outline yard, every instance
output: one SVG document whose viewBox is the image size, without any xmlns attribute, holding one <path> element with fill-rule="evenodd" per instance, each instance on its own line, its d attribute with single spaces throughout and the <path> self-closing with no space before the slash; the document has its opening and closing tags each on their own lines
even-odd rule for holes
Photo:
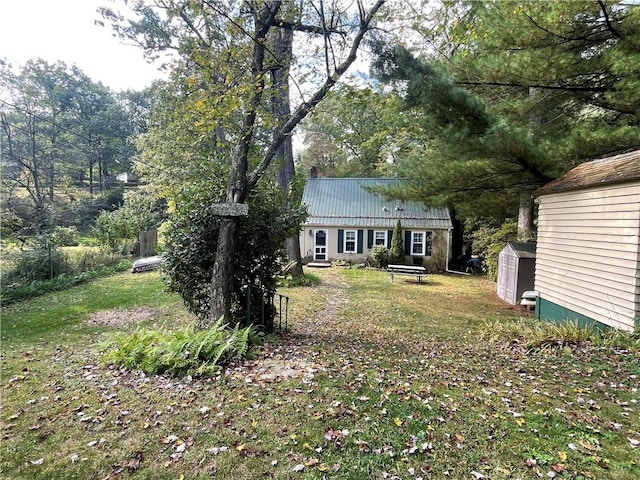
<svg viewBox="0 0 640 480">
<path fill-rule="evenodd" d="M 101 346 L 114 332 L 152 326 L 173 329 L 191 322 L 177 298 L 164 294 L 157 271 L 135 275 L 124 273 L 2 309 L 2 444 L 0 454 L 0 476 L 13 479 L 130 478 L 318 479 L 449 478 L 455 479 L 556 478 L 638 479 L 640 470 L 640 421 L 639 408 L 640 348 L 637 342 L 573 345 L 528 352 L 517 342 L 490 342 L 492 327 L 514 325 L 530 314 L 503 305 L 494 294 L 495 284 L 481 277 L 432 275 L 422 284 L 397 279 L 393 284 L 383 271 L 335 269 L 313 271 L 322 279 L 318 286 L 282 290 L 290 297 L 289 334 L 264 346 L 254 358 L 229 366 L 221 376 L 203 379 L 151 377 L 101 364 Z"/>
</svg>

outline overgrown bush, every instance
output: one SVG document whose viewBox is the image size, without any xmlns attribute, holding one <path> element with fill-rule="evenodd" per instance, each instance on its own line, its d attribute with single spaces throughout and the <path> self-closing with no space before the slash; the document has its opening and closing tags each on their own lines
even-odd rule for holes
<svg viewBox="0 0 640 480">
<path fill-rule="evenodd" d="M 165 230 L 164 248 L 163 277 L 169 289 L 181 296 L 187 308 L 200 318 L 207 319 L 210 307 L 210 283 L 216 252 L 219 228 L 221 219 L 213 205 L 220 202 L 221 193 L 210 189 L 198 189 L 198 191 L 186 193 Z M 264 183 L 255 188 L 247 201 L 249 208 L 248 216 L 239 218 L 237 234 L 237 250 L 233 260 L 233 277 L 228 279 L 232 284 L 232 313 L 237 321 L 244 321 L 246 313 L 245 285 L 257 287 L 268 293 L 275 291 L 278 277 L 281 271 L 281 261 L 285 240 L 298 232 L 299 226 L 306 214 L 303 210 L 287 208 L 284 195 L 277 186 Z M 263 307 L 260 296 L 252 294 L 251 312 L 261 312 Z"/>
<path fill-rule="evenodd" d="M 389 251 L 384 245 L 377 245 L 372 247 L 370 251 L 372 259 L 373 259 L 377 268 L 384 268 L 388 265 Z"/>
<path fill-rule="evenodd" d="M 75 246 L 79 245 L 80 240 L 80 236 L 78 231 L 75 226 L 65 227 L 60 226 L 56 226 L 53 231 L 51 236 L 53 243 L 57 246 Z"/>
<path fill-rule="evenodd" d="M 482 337 L 493 343 L 500 343 L 511 348 L 518 347 L 528 352 L 547 351 L 547 352 L 570 351 L 577 347 L 587 344 L 594 346 L 631 348 L 636 349 L 640 344 L 640 332 L 630 333 L 614 329 L 601 329 L 593 325 L 582 325 L 575 321 L 549 322 L 531 318 L 520 318 L 519 320 L 506 322 L 502 320 L 486 322 L 482 327 Z"/>
<path fill-rule="evenodd" d="M 473 244 L 474 252 L 484 258 L 484 267 L 489 278 L 496 280 L 498 271 L 498 258 L 501 251 L 509 242 L 516 241 L 518 231 L 517 222 L 506 222 L 498 228 L 494 228 L 486 225 L 479 228 L 473 233 Z"/>
<path fill-rule="evenodd" d="M 121 334 L 105 346 L 104 362 L 119 365 L 131 370 L 141 370 L 149 374 L 160 374 L 206 376 L 217 373 L 223 364 L 234 358 L 246 357 L 252 346 L 260 341 L 252 326 L 241 328 L 237 325 L 231 330 L 220 320 L 207 330 L 195 330 L 189 327 L 173 332 L 150 330 L 141 330 L 131 334 Z"/>
<path fill-rule="evenodd" d="M 26 243 L 21 249 L 12 250 L 8 255 L 12 258 L 7 262 L 12 264 L 13 268 L 7 271 L 3 271 L 3 289 L 8 287 L 15 282 L 26 282 L 46 280 L 54 278 L 63 273 L 66 260 L 65 256 L 59 248 L 46 236 L 39 236 Z"/>
<path fill-rule="evenodd" d="M 33 297 L 49 291 L 54 291 L 80 283 L 91 277 L 95 271 L 100 275 L 123 270 L 131 266 L 129 261 L 124 264 L 122 255 L 107 250 L 94 247 L 58 247 L 46 237 L 39 237 L 20 248 L 4 249 L 2 263 L 2 303 L 8 303 Z"/>
<path fill-rule="evenodd" d="M 153 196 L 147 195 L 140 189 L 125 195 L 124 205 L 113 211 L 102 211 L 96 220 L 92 232 L 101 244 L 113 250 L 126 254 L 134 253 L 138 235 L 142 231 L 157 227 L 164 220 L 166 205 L 162 202 L 156 201 Z"/>
</svg>

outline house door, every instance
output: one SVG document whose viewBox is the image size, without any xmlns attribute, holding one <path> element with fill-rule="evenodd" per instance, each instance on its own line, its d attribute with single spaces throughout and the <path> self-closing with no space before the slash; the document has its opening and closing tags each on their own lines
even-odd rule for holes
<svg viewBox="0 0 640 480">
<path fill-rule="evenodd" d="M 328 234 L 328 230 L 314 230 L 314 261 L 325 261 L 328 259 L 327 250 L 328 241 L 327 240 Z"/>
</svg>

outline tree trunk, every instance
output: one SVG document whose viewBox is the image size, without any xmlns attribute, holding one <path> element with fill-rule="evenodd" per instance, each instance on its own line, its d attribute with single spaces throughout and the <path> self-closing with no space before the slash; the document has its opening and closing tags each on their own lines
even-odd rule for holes
<svg viewBox="0 0 640 480">
<path fill-rule="evenodd" d="M 272 103 L 272 110 L 281 128 L 290 118 L 291 114 L 288 79 L 288 75 L 292 57 L 293 31 L 286 29 L 280 28 L 271 30 L 270 34 L 277 63 L 276 67 L 272 71 L 273 88 Z M 284 192 L 288 194 L 295 175 L 295 168 L 291 136 L 287 136 L 281 143 L 275 156 L 281 165 L 277 178 L 278 184 Z M 304 277 L 300 247 L 299 234 L 286 239 L 285 248 L 287 259 L 296 263 L 289 273 L 297 278 Z"/>
<path fill-rule="evenodd" d="M 216 257 L 213 269 L 211 284 L 210 302 L 210 314 L 209 319 L 199 319 L 197 322 L 197 328 L 204 329 L 208 328 L 219 319 L 224 318 L 225 322 L 232 323 L 231 313 L 231 308 L 233 268 L 233 259 L 235 254 L 237 225 L 237 218 L 233 217 L 227 217 L 222 220 L 220 227 L 216 252 Z"/>
<path fill-rule="evenodd" d="M 519 241 L 525 242 L 531 240 L 533 237 L 533 200 L 531 194 L 527 192 L 522 192 L 520 195 L 520 200 L 518 218 L 518 232 L 517 237 Z"/>
</svg>

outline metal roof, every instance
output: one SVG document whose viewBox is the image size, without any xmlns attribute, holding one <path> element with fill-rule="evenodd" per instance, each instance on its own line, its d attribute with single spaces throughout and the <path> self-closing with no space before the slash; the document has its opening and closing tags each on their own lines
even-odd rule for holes
<svg viewBox="0 0 640 480">
<path fill-rule="evenodd" d="M 586 162 L 570 170 L 563 178 L 550 182 L 539 189 L 535 195 L 540 195 L 559 192 L 593 187 L 617 183 L 622 183 L 636 180 L 640 180 L 640 150 L 611 157 Z"/>
<path fill-rule="evenodd" d="M 373 186 L 392 187 L 401 185 L 401 179 L 366 178 L 309 178 L 304 190 L 302 201 L 307 207 L 309 214 L 306 225 L 373 227 L 393 229 L 399 218 L 403 228 L 452 229 L 452 223 L 448 210 L 443 207 L 428 207 L 419 203 L 389 199 L 379 194 L 373 193 L 366 189 Z"/>
<path fill-rule="evenodd" d="M 529 258 L 536 259 L 536 244 L 532 242 L 525 243 L 519 242 L 509 242 L 504 248 L 503 250 L 508 250 L 512 252 L 516 257 L 523 258 Z"/>
</svg>

